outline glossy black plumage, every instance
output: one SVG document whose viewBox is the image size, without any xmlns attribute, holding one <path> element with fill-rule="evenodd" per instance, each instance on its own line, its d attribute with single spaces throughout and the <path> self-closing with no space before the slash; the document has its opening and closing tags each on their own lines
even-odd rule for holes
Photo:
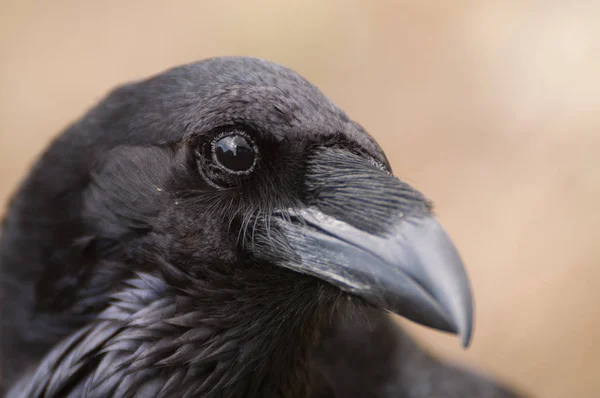
<svg viewBox="0 0 600 398">
<path fill-rule="evenodd" d="M 447 250 L 440 255 L 423 236 L 431 231 L 431 204 L 423 195 L 391 176 L 384 154 L 371 137 L 310 84 L 290 70 L 258 59 L 220 58 L 180 67 L 150 79 L 117 89 L 51 144 L 13 199 L 4 223 L 0 247 L 2 326 L 2 371 L 6 386 L 18 383 L 9 396 L 69 397 L 144 396 L 306 397 L 326 394 L 346 397 L 337 372 L 327 370 L 333 357 L 345 351 L 343 332 L 344 316 L 355 314 L 385 325 L 378 305 L 434 327 L 461 334 L 468 343 L 472 323 L 470 290 L 459 257 L 443 233 L 436 230 L 432 236 Z M 228 173 L 210 162 L 211 139 L 238 130 L 255 142 L 258 157 L 251 173 Z M 405 386 L 405 372 L 390 372 L 398 391 L 417 398 L 420 380 Z M 340 347 L 327 346 L 327 333 L 339 334 Z M 370 268 L 355 258 L 360 255 L 379 264 Z M 413 357 L 401 351 L 397 360 L 408 364 Z M 329 243 L 332 247 L 315 258 L 311 255 Z M 400 269 L 392 267 L 396 255 L 403 259 Z M 394 359 L 372 358 L 383 366 Z M 391 252 L 370 251 L 372 244 Z M 480 383 L 465 377 L 460 383 Z M 373 397 L 390 393 L 373 391 Z M 411 250 L 412 243 L 425 246 Z"/>
</svg>

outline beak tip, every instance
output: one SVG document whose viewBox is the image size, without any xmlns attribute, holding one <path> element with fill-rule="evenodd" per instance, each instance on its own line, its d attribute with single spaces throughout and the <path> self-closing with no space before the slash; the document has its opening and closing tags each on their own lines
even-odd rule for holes
<svg viewBox="0 0 600 398">
<path fill-rule="evenodd" d="M 473 313 L 472 307 L 459 322 L 456 328 L 456 333 L 460 338 L 462 346 L 465 349 L 469 348 L 472 340 L 473 332 Z"/>
<path fill-rule="evenodd" d="M 462 260 L 456 248 L 444 229 L 435 217 L 428 217 L 420 220 L 420 224 L 409 225 L 405 228 L 411 228 L 415 225 L 421 230 L 415 230 L 412 235 L 419 238 L 413 240 L 412 245 L 418 253 L 417 257 L 421 259 L 421 267 L 430 267 L 429 273 L 422 280 L 422 284 L 429 287 L 431 294 L 436 300 L 439 305 L 441 317 L 445 318 L 447 330 L 459 336 L 463 348 L 468 348 L 472 338 L 474 318 L 474 306 L 471 286 Z M 406 232 L 404 236 L 412 236 Z"/>
<path fill-rule="evenodd" d="M 472 339 L 474 326 L 472 301 L 470 299 L 468 304 L 464 304 L 461 311 L 455 311 L 453 317 L 454 333 L 459 336 L 461 343 L 462 347 L 466 349 L 470 346 Z"/>
<path fill-rule="evenodd" d="M 447 328 L 442 330 L 458 336 L 460 340 L 461 346 L 465 349 L 469 348 L 472 340 L 473 332 L 473 325 L 471 313 L 469 313 L 467 317 L 459 318 L 453 316 L 453 320 L 447 323 Z"/>
<path fill-rule="evenodd" d="M 464 349 L 468 349 L 470 346 L 472 339 L 472 331 L 471 327 L 470 327 L 459 332 L 462 346 Z"/>
</svg>

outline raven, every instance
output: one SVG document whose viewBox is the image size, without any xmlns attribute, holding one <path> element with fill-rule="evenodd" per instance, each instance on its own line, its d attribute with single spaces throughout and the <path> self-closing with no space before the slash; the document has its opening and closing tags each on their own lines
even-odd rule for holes
<svg viewBox="0 0 600 398">
<path fill-rule="evenodd" d="M 460 335 L 465 347 L 470 342 L 473 319 L 470 286 L 458 252 L 433 214 L 430 200 L 394 176 L 383 152 L 370 135 L 301 76 L 281 66 L 255 58 L 223 57 L 178 67 L 151 78 L 119 87 L 51 143 L 11 201 L 3 225 L 0 249 L 1 358 L 3 379 L 11 397 L 287 397 L 352 396 L 346 385 L 355 370 L 340 374 L 332 358 L 355 353 L 357 360 L 369 355 L 363 343 L 391 353 L 401 337 L 385 314 L 390 311 L 427 326 Z M 387 393 L 421 396 L 437 381 L 423 379 L 417 387 L 398 375 Z M 383 339 L 356 343 L 355 337 L 371 335 Z M 387 396 L 375 389 L 356 396 Z M 388 364 L 363 363 L 364 370 Z M 391 364 L 383 374 L 399 367 Z"/>
</svg>

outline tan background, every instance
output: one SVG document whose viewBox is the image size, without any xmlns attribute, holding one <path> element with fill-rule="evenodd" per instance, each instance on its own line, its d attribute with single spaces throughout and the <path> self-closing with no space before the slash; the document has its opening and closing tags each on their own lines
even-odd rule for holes
<svg viewBox="0 0 600 398">
<path fill-rule="evenodd" d="M 396 174 L 420 188 L 437 202 L 438 213 L 459 246 L 471 274 L 477 302 L 477 329 L 471 350 L 461 351 L 456 339 L 417 327 L 410 327 L 432 350 L 522 387 L 540 397 L 600 397 L 600 289 L 600 210 L 600 2 L 588 1 L 368 1 L 169 1 L 0 1 L 0 201 L 4 202 L 46 142 L 118 83 L 153 74 L 171 66 L 216 55 L 252 55 L 280 62 L 304 74 L 375 136 L 391 158 Z"/>
</svg>

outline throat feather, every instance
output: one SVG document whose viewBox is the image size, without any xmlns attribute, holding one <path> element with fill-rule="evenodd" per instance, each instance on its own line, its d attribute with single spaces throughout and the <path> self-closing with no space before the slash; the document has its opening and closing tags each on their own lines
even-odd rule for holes
<svg viewBox="0 0 600 398">
<path fill-rule="evenodd" d="M 141 390 L 164 397 L 173 395 L 247 397 L 259 396 L 300 397 L 308 396 L 311 384 L 309 364 L 309 354 L 318 337 L 319 326 L 329 318 L 335 299 L 329 287 L 312 278 L 277 269 L 280 274 L 276 279 L 271 268 L 269 275 L 252 272 L 252 276 L 236 274 L 213 276 L 212 280 L 193 280 L 183 288 L 173 288 L 157 275 L 138 273 L 113 294 L 109 305 L 94 321 L 76 333 L 77 337 L 64 340 L 44 360 L 43 367 L 53 374 L 65 375 L 57 390 L 67 396 L 71 393 L 86 393 L 90 396 L 118 396 Z M 49 389 L 49 384 L 37 388 Z"/>
</svg>

